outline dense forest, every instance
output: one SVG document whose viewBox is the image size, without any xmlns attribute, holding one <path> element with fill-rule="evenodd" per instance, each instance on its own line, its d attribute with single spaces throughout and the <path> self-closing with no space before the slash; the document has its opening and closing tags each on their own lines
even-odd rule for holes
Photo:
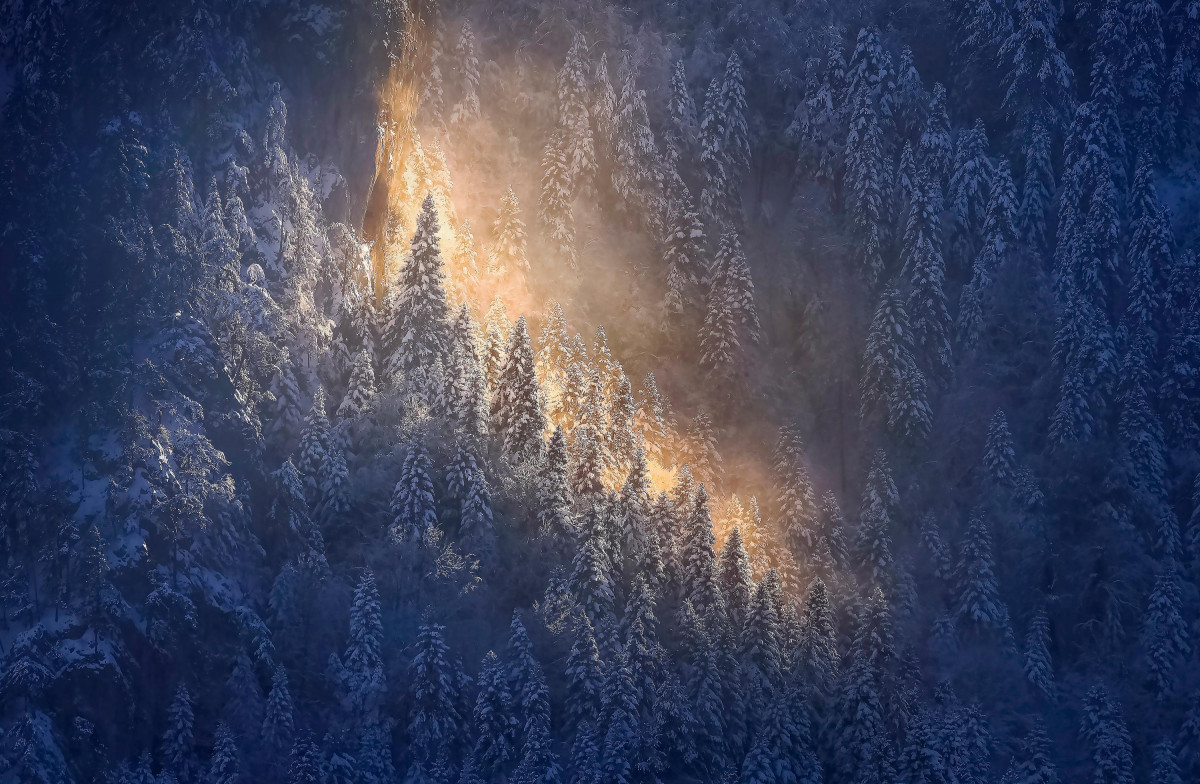
<svg viewBox="0 0 1200 784">
<path fill-rule="evenodd" d="M 1200 81 L 1199 0 L 694 0 L 0 0 L 0 784 L 670 784 L 1181 784 L 1200 780 Z"/>
</svg>

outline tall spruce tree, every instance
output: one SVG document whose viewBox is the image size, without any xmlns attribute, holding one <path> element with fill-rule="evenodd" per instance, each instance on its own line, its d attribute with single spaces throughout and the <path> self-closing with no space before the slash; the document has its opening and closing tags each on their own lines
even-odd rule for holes
<svg viewBox="0 0 1200 784">
<path fill-rule="evenodd" d="M 392 384 L 405 380 L 419 369 L 427 369 L 436 361 L 446 362 L 449 358 L 450 338 L 450 320 L 445 290 L 445 273 L 440 249 L 438 216 L 432 195 L 427 195 L 423 201 L 407 262 L 403 268 L 398 292 L 392 299 L 392 306 L 385 344 L 387 354 L 385 373 Z"/>
<path fill-rule="evenodd" d="M 543 433 L 546 428 L 532 346 L 525 320 L 522 316 L 514 326 L 508 348 L 507 358 L 500 374 L 491 405 L 492 426 L 506 455 L 514 461 L 521 461 L 541 453 L 543 445 Z"/>
</svg>

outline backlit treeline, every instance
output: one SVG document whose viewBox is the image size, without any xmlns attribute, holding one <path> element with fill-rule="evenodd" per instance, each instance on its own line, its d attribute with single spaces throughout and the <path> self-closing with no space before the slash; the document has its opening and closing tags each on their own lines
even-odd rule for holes
<svg viewBox="0 0 1200 784">
<path fill-rule="evenodd" d="M 443 35 L 430 35 L 426 25 L 413 23 L 414 36 L 440 42 L 426 48 L 422 69 L 402 60 L 387 83 L 381 113 L 380 176 L 389 179 L 386 230 L 373 252 L 384 260 L 374 295 L 350 307 L 378 308 L 387 312 L 361 318 L 405 330 L 394 311 L 417 278 L 405 278 L 404 265 L 416 253 L 402 241 L 410 227 L 416 232 L 429 197 L 436 213 L 436 236 L 441 248 L 440 289 L 425 272 L 421 278 L 435 290 L 421 296 L 468 306 L 456 316 L 456 333 L 475 332 L 468 355 L 477 355 L 487 402 L 501 394 L 501 377 L 528 324 L 513 324 L 507 308 L 534 301 L 524 278 L 530 269 L 526 225 L 511 187 L 501 198 L 486 250 L 477 247 L 469 223 L 457 215 L 446 154 L 439 141 L 424 145 L 417 126 L 427 122 L 430 138 L 450 138 L 479 121 L 478 114 L 457 107 L 474 104 L 472 68 L 463 67 L 460 77 L 461 102 L 446 116 L 446 89 L 439 66 Z M 557 257 L 539 262 L 577 265 L 570 203 L 601 175 L 609 175 L 617 200 L 641 199 L 643 215 L 692 223 L 680 226 L 654 225 L 665 234 L 668 290 L 663 316 L 682 313 L 686 301 L 697 308 L 709 305 L 702 361 L 717 370 L 731 365 L 740 340 L 755 340 L 759 329 L 745 257 L 732 227 L 723 234 L 712 265 L 707 264 L 703 224 L 685 203 L 668 209 L 661 180 L 665 165 L 659 161 L 640 96 L 628 69 L 622 101 L 617 100 L 608 81 L 606 59 L 602 56 L 593 74 L 586 66 L 584 40 L 577 36 L 557 77 L 559 125 L 546 148 L 539 227 L 544 228 Z M 683 465 L 706 484 L 711 499 L 722 512 L 717 526 L 722 538 L 734 525 L 763 526 L 753 497 L 745 509 L 736 496 L 716 496 L 723 472 L 711 421 L 699 411 L 691 429 L 683 433 L 651 372 L 635 388 L 609 349 L 603 325 L 589 342 L 579 334 L 571 335 L 561 306 L 553 302 L 539 318 L 541 330 L 532 343 L 542 412 L 521 415 L 545 420 L 545 439 L 561 427 L 576 461 L 594 465 L 603 486 L 617 491 L 640 459 L 656 492 L 670 489 Z M 469 24 L 464 23 L 461 44 L 467 65 L 476 59 Z M 745 539 L 761 563 L 766 561 L 766 538 L 751 536 Z M 641 134 L 646 146 L 639 158 L 626 149 L 629 136 Z M 741 77 L 734 59 L 725 89 L 739 93 Z M 443 358 L 443 367 L 454 365 L 458 374 L 472 373 L 466 362 Z M 498 403 L 489 402 L 490 415 L 508 417 Z M 686 186 L 675 176 L 678 197 L 689 200 Z M 382 365 L 397 371 L 402 364 L 388 356 Z M 476 382 L 460 379 L 448 382 L 464 389 Z M 733 96 L 735 117 L 745 115 Z M 714 138 L 714 156 L 724 142 Z M 620 128 L 621 112 L 632 112 Z M 382 343 L 397 345 L 395 336 Z"/>
</svg>

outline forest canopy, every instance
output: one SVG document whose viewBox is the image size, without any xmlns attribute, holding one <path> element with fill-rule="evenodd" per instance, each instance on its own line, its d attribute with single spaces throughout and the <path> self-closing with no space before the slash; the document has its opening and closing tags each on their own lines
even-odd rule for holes
<svg viewBox="0 0 1200 784">
<path fill-rule="evenodd" d="M 670 784 L 1055 784 L 1179 784 L 1200 779 L 1200 399 L 1200 5 L 1190 0 L 919 0 L 909 3 L 538 0 L 158 0 L 0 1 L 0 784 Z"/>
</svg>

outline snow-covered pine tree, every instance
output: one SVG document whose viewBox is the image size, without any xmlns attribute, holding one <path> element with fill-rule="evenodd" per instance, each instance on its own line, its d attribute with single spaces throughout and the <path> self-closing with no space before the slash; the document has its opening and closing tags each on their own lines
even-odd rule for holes
<svg viewBox="0 0 1200 784">
<path fill-rule="evenodd" d="M 788 134 L 799 138 L 800 148 L 797 163 L 797 176 L 812 175 L 818 182 L 831 187 L 836 185 L 840 175 L 847 120 L 845 88 L 846 63 L 842 51 L 841 36 L 829 36 L 826 53 L 819 66 L 822 75 L 798 108 Z M 831 192 L 831 197 L 836 197 L 836 193 Z"/>
<path fill-rule="evenodd" d="M 1015 24 L 1009 5 L 992 3 L 987 0 L 974 0 L 959 6 L 957 23 L 961 29 L 962 39 L 958 45 L 972 60 L 985 61 L 994 60 L 999 50 L 1011 34 Z"/>
<path fill-rule="evenodd" d="M 636 453 L 640 448 L 634 428 L 634 420 L 636 407 L 631 384 L 627 376 L 622 372 L 619 376 L 615 391 L 610 400 L 608 423 L 608 431 L 610 451 L 613 464 L 612 468 L 618 477 L 626 475 L 633 463 Z"/>
<path fill-rule="evenodd" d="M 475 329 L 468 307 L 464 304 L 455 318 L 452 328 L 452 354 L 448 372 L 447 406 L 452 429 L 471 439 L 478 439 L 487 432 L 487 380 L 480 360 Z"/>
<path fill-rule="evenodd" d="M 238 740 L 241 748 L 248 749 L 256 747 L 261 729 L 265 707 L 265 697 L 262 692 L 254 666 L 249 657 L 239 652 L 234 661 L 234 665 L 226 684 L 226 689 L 228 696 L 224 709 L 225 721 Z"/>
<path fill-rule="evenodd" d="M 1158 3 L 1151 0 L 1136 0 L 1125 5 L 1125 22 L 1128 35 L 1126 60 L 1118 65 L 1124 76 L 1124 106 L 1132 149 L 1143 151 L 1157 159 L 1167 137 L 1163 124 L 1164 115 L 1162 106 L 1163 88 L 1166 81 L 1166 47 L 1163 28 L 1163 12 Z"/>
<path fill-rule="evenodd" d="M 971 277 L 961 294 L 958 330 L 960 348 L 970 351 L 976 347 L 983 331 L 988 294 L 997 272 L 1002 268 L 1011 252 L 1016 235 L 1013 219 L 1016 212 L 1016 192 L 1007 161 L 1001 160 L 993 169 L 990 195 L 983 228 L 983 244 L 973 264 Z"/>
<path fill-rule="evenodd" d="M 551 386 L 565 386 L 567 370 L 572 361 L 572 352 L 566 319 L 560 304 L 556 301 L 550 304 L 543 317 L 541 330 L 538 341 L 537 372 L 539 379 Z"/>
<path fill-rule="evenodd" d="M 989 525 L 981 512 L 976 512 L 972 516 L 963 541 L 958 567 L 958 579 L 956 617 L 960 628 L 987 629 L 998 634 L 1005 643 L 1012 636 L 1007 607 L 1001 599 L 995 577 Z"/>
<path fill-rule="evenodd" d="M 574 558 L 570 583 L 572 596 L 587 615 L 593 627 L 603 622 L 610 621 L 614 608 L 614 597 L 612 565 L 605 543 L 592 536 L 585 538 Z"/>
<path fill-rule="evenodd" d="M 164 770 L 184 782 L 192 781 L 196 775 L 198 763 L 195 752 L 193 730 L 194 719 L 192 699 L 186 684 L 180 683 L 167 710 L 166 725 L 162 739 L 162 759 Z"/>
<path fill-rule="evenodd" d="M 290 444 L 297 434 L 301 432 L 305 418 L 303 411 L 303 396 L 291 362 L 285 358 L 272 375 L 269 388 L 275 399 L 270 409 L 273 416 L 267 427 L 267 433 L 275 443 Z M 257 268 L 261 274 L 261 267 L 250 265 Z"/>
<path fill-rule="evenodd" d="M 607 712 L 607 728 L 598 757 L 598 765 L 603 780 L 615 782 L 632 782 L 636 768 L 641 729 L 634 696 L 634 688 L 624 652 L 618 650 L 614 654 L 607 671 L 605 693 Z"/>
<path fill-rule="evenodd" d="M 1062 128 L 1068 120 L 1073 106 L 1074 75 L 1065 55 L 1059 48 L 1055 39 L 1058 17 L 1056 6 L 1048 0 L 1017 0 L 1011 32 L 1001 46 L 1000 59 L 1008 66 L 1004 81 L 1005 91 L 1003 104 L 1010 116 L 1016 117 L 1027 133 L 1036 122 L 1051 131 Z"/>
<path fill-rule="evenodd" d="M 493 397 L 506 359 L 508 344 L 511 338 L 511 328 L 503 299 L 497 294 L 492 300 L 483 322 L 484 331 L 481 358 L 481 366 L 487 382 L 489 397 Z"/>
<path fill-rule="evenodd" d="M 491 406 L 492 426 L 506 455 L 513 461 L 522 461 L 541 453 L 543 445 L 543 433 L 546 427 L 531 342 L 523 315 L 514 326 L 508 348 L 507 357 L 497 383 Z"/>
<path fill-rule="evenodd" d="M 1116 372 L 1113 326 L 1106 312 L 1120 284 L 1116 274 L 1120 264 L 1118 194 L 1115 174 L 1124 155 L 1119 126 L 1110 115 L 1113 100 L 1110 68 L 1101 56 L 1093 67 L 1092 98 L 1078 108 L 1065 147 L 1055 263 L 1055 280 L 1060 309 L 1058 329 L 1055 336 L 1054 357 L 1064 374 L 1059 399 L 1051 426 L 1051 438 L 1058 443 L 1086 440 L 1095 435 L 1095 424 L 1107 405 Z"/>
<path fill-rule="evenodd" d="M 700 202 L 701 213 L 706 224 L 716 227 L 731 223 L 734 212 L 734 202 L 725 150 L 725 121 L 718 82 L 715 78 L 710 82 L 705 97 L 699 131 L 700 161 L 704 179 Z"/>
<path fill-rule="evenodd" d="M 918 172 L 915 157 L 911 143 L 906 141 L 894 166 L 895 180 L 891 192 L 889 202 L 892 208 L 892 214 L 888 216 L 893 223 L 899 224 L 910 207 L 918 186 Z"/>
<path fill-rule="evenodd" d="M 586 719 L 593 719 L 601 715 L 601 697 L 604 681 L 604 665 L 593 632 L 593 628 L 586 612 L 580 610 L 574 617 L 572 647 L 566 661 L 566 674 L 568 681 L 567 710 L 573 721 L 581 725 Z"/>
<path fill-rule="evenodd" d="M 376 393 L 374 368 L 372 358 L 367 350 L 363 349 L 356 354 L 353 363 L 346 393 L 336 412 L 339 419 L 345 420 L 354 418 L 367 411 Z"/>
<path fill-rule="evenodd" d="M 657 704 L 657 686 L 661 682 L 665 668 L 663 650 L 658 640 L 658 622 L 654 612 L 655 599 L 645 575 L 639 572 L 633 579 L 620 624 L 624 647 L 624 658 L 628 665 L 634 689 L 634 698 L 641 715 L 654 714 Z"/>
<path fill-rule="evenodd" d="M 709 285 L 705 303 L 705 313 L 699 336 L 700 351 L 699 364 L 714 377 L 728 383 L 732 382 L 737 376 L 742 353 L 735 295 L 723 281 L 713 280 Z"/>
<path fill-rule="evenodd" d="M 1036 249 L 1045 248 L 1047 241 L 1047 218 L 1052 208 L 1055 190 L 1057 185 L 1054 172 L 1050 133 L 1042 123 L 1036 121 L 1029 129 L 1023 145 L 1024 168 L 1020 202 L 1016 219 L 1020 239 Z"/>
<path fill-rule="evenodd" d="M 446 64 L 443 49 L 446 34 L 443 18 L 440 14 L 431 24 L 428 39 L 429 47 L 425 62 L 424 73 L 421 80 L 421 93 L 420 108 L 422 113 L 435 128 L 444 128 L 446 119 L 445 95 L 443 79 L 443 69 Z"/>
<path fill-rule="evenodd" d="M 972 127 L 959 132 L 952 169 L 949 179 L 947 199 L 952 219 L 951 233 L 953 258 L 956 267 L 963 267 L 976 257 L 991 188 L 992 164 L 988 157 L 988 140 L 985 125 L 978 119 Z"/>
<path fill-rule="evenodd" d="M 1140 330 L 1160 331 L 1163 325 L 1163 311 L 1167 276 L 1174 263 L 1172 255 L 1172 233 L 1167 210 L 1161 205 L 1154 184 L 1154 172 L 1148 156 L 1143 155 L 1139 160 L 1130 195 L 1131 236 L 1128 252 L 1129 273 L 1126 318 L 1130 331 L 1136 334 Z"/>
<path fill-rule="evenodd" d="M 860 246 L 863 273 L 868 281 L 873 284 L 880 280 L 884 272 L 882 249 L 884 238 L 883 220 L 886 212 L 884 201 L 884 182 L 888 180 L 887 164 L 884 155 L 883 136 L 877 99 L 871 90 L 863 89 L 854 94 L 849 129 L 845 144 L 845 190 L 851 216 L 861 233 Z"/>
<path fill-rule="evenodd" d="M 783 530 L 789 548 L 794 558 L 803 559 L 815 548 L 821 529 L 816 497 L 809 474 L 803 438 L 798 425 L 786 425 L 781 428 L 772 463 L 774 486 L 774 513 Z"/>
<path fill-rule="evenodd" d="M 459 84 L 459 99 L 451 111 L 450 122 L 455 125 L 477 119 L 480 115 L 480 106 L 478 93 L 479 71 L 479 62 L 475 37 L 469 23 L 465 20 L 456 47 L 456 61 L 460 75 Z"/>
<path fill-rule="evenodd" d="M 322 761 L 320 752 L 312 738 L 310 733 L 304 732 L 298 736 L 290 751 L 286 780 L 291 784 L 321 784 L 322 778 Z"/>
<path fill-rule="evenodd" d="M 1172 696 L 1177 682 L 1175 671 L 1191 652 L 1188 626 L 1184 620 L 1180 581 L 1177 563 L 1169 557 L 1159 569 L 1143 620 L 1142 637 L 1142 649 L 1147 670 L 1156 695 L 1160 701 Z"/>
<path fill-rule="evenodd" d="M 884 712 L 876 668 L 871 656 L 853 656 L 849 668 L 844 676 L 834 734 L 836 746 L 833 757 L 840 770 L 854 771 L 855 781 L 891 781 L 894 776 L 892 757 L 893 753 L 886 730 Z"/>
<path fill-rule="evenodd" d="M 516 784 L 564 784 L 566 780 L 556 752 L 554 751 L 550 731 L 550 714 L 548 704 L 545 710 L 532 724 L 523 747 L 521 761 L 509 780 Z"/>
<path fill-rule="evenodd" d="M 928 107 L 929 94 L 923 87 L 920 75 L 915 65 L 912 49 L 905 44 L 901 50 L 899 62 L 896 67 L 895 79 L 896 83 L 895 102 L 896 125 L 899 132 L 907 138 L 919 138 Z"/>
<path fill-rule="evenodd" d="M 490 555 L 495 545 L 495 537 L 492 503 L 486 478 L 472 455 L 468 455 L 462 475 L 462 485 L 460 497 L 460 522 L 459 533 L 462 544 L 473 554 L 486 557 Z"/>
<path fill-rule="evenodd" d="M 622 551 L 632 564 L 636 566 L 645 577 L 657 587 L 664 579 L 662 559 L 663 555 L 661 543 L 652 523 L 652 500 L 650 492 L 650 474 L 644 451 L 639 447 L 635 452 L 628 475 L 621 489 L 620 498 L 620 511 L 623 529 Z"/>
<path fill-rule="evenodd" d="M 882 412 L 889 428 L 899 434 L 919 440 L 927 434 L 931 425 L 931 413 L 927 397 L 927 385 L 925 376 L 917 365 L 912 353 L 912 336 L 907 313 L 897 290 L 890 287 L 884 291 L 869 330 L 864 356 L 861 386 L 863 418 L 875 411 Z"/>
<path fill-rule="evenodd" d="M 725 609 L 734 628 L 741 628 L 748 612 L 753 588 L 749 559 L 738 527 L 734 526 L 727 537 L 717 563 L 718 577 L 723 593 Z"/>
<path fill-rule="evenodd" d="M 423 446 L 415 444 L 407 450 L 402 466 L 401 475 L 394 488 L 389 505 L 390 516 L 389 534 L 395 542 L 421 542 L 438 523 L 434 490 L 431 476 L 432 466 L 427 452 Z"/>
<path fill-rule="evenodd" d="M 529 264 L 526 253 L 526 227 L 520 216 L 520 205 L 511 185 L 501 199 L 499 210 L 493 225 L 493 242 L 488 258 L 488 273 L 495 276 L 503 276 L 509 271 L 520 273 L 529 269 Z"/>
<path fill-rule="evenodd" d="M 210 760 L 206 782 L 210 784 L 238 784 L 240 772 L 237 744 L 227 724 L 219 722 L 214 733 L 212 756 Z"/>
<path fill-rule="evenodd" d="M 557 545 L 561 552 L 567 552 L 575 537 L 575 531 L 569 517 L 571 501 L 568 477 L 568 454 L 566 438 L 561 427 L 556 427 L 547 445 L 545 469 L 539 480 L 538 521 L 540 535 L 550 537 Z"/>
<path fill-rule="evenodd" d="M 1021 741 L 1020 754 L 1012 763 L 1010 769 L 1014 782 L 1027 782 L 1031 784 L 1056 784 L 1060 781 L 1056 767 L 1052 759 L 1050 744 L 1043 721 L 1039 717 Z"/>
<path fill-rule="evenodd" d="M 765 578 L 756 585 L 744 614 L 741 630 L 738 655 L 739 663 L 747 677 L 744 686 L 750 689 L 751 694 L 767 699 L 779 687 L 782 675 L 782 655 L 778 613 L 774 603 L 769 581 Z"/>
<path fill-rule="evenodd" d="M 745 344 L 757 343 L 761 336 L 761 328 L 757 308 L 754 301 L 754 287 L 741 243 L 735 230 L 729 229 L 722 234 L 709 278 L 713 287 L 723 291 L 737 319 L 741 342 Z"/>
<path fill-rule="evenodd" d="M 832 697 L 839 678 L 840 659 L 837 644 L 837 626 L 826 585 L 817 577 L 810 586 L 803 604 L 800 638 L 792 659 L 801 687 L 815 704 Z"/>
<path fill-rule="evenodd" d="M 497 655 L 491 650 L 484 655 L 477 681 L 478 689 L 473 713 L 474 735 L 475 739 L 471 757 L 481 776 L 496 776 L 516 755 L 514 741 L 521 730 L 513 713 L 513 698 L 505 668 Z"/>
<path fill-rule="evenodd" d="M 682 60 L 676 60 L 673 67 L 670 83 L 670 96 L 668 100 L 667 112 L 669 119 L 668 127 L 664 132 L 666 162 L 670 168 L 678 171 L 682 162 L 695 160 L 698 129 L 697 109 L 688 87 L 685 67 Z"/>
<path fill-rule="evenodd" d="M 865 502 L 854 544 L 854 548 L 858 563 L 858 570 L 866 584 L 888 589 L 894 586 L 896 565 L 894 559 L 890 516 L 883 510 Z"/>
<path fill-rule="evenodd" d="M 715 430 L 710 416 L 706 410 L 702 409 L 696 412 L 689 437 L 689 461 L 693 475 L 697 481 L 710 487 L 718 488 L 723 480 L 724 472 L 723 460 L 718 450 L 718 444 Z"/>
<path fill-rule="evenodd" d="M 610 170 L 617 130 L 617 98 L 608 72 L 607 53 L 602 52 L 592 77 L 589 113 L 592 121 L 592 132 L 597 160 L 597 169 Z"/>
<path fill-rule="evenodd" d="M 589 114 L 590 93 L 586 62 L 586 42 L 581 34 L 576 33 L 562 67 L 557 74 L 558 125 L 562 135 L 562 150 L 572 196 L 595 173 L 596 157 Z"/>
<path fill-rule="evenodd" d="M 699 303 L 701 292 L 707 279 L 704 247 L 706 243 L 704 228 L 687 187 L 677 175 L 669 179 L 663 257 L 667 267 L 666 274 L 667 291 L 663 303 L 663 307 L 668 316 L 678 315 Z"/>
<path fill-rule="evenodd" d="M 451 760 L 459 759 L 459 747 L 462 741 L 463 720 L 459 712 L 461 683 L 464 677 L 456 663 L 451 660 L 448 646 L 444 637 L 445 627 L 434 620 L 431 613 L 427 611 L 419 628 L 415 654 L 409 668 L 412 697 L 408 733 L 414 758 L 428 769 L 433 769 L 443 758 Z"/>
<path fill-rule="evenodd" d="M 1012 435 L 1003 409 L 997 408 L 990 421 L 986 438 L 983 462 L 987 472 L 987 479 L 994 486 L 1000 488 L 1012 488 L 1017 480 L 1018 469 Z"/>
<path fill-rule="evenodd" d="M 282 667 L 277 666 L 273 671 L 271 688 L 267 700 L 262 733 L 263 742 L 267 755 L 268 764 L 277 769 L 283 766 L 292 747 L 295 721 L 293 703 L 286 673 Z"/>
<path fill-rule="evenodd" d="M 537 730 L 536 722 L 549 719 L 550 709 L 548 688 L 543 670 L 534 653 L 532 643 L 518 613 L 514 612 L 511 624 L 506 658 L 507 680 L 513 696 L 513 714 L 518 723 L 519 747 L 523 747 L 532 730 Z"/>
<path fill-rule="evenodd" d="M 325 395 L 323 387 L 318 386 L 313 398 L 312 406 L 306 418 L 299 445 L 296 466 L 303 480 L 306 494 L 311 502 L 315 502 L 319 493 L 319 477 L 321 465 L 326 461 L 330 447 L 329 424 L 325 409 Z"/>
<path fill-rule="evenodd" d="M 946 105 L 946 90 L 942 84 L 936 83 L 933 88 L 925 123 L 919 139 L 918 152 L 919 167 L 930 173 L 940 186 L 944 186 L 950 176 L 954 152 L 951 128 Z"/>
<path fill-rule="evenodd" d="M 570 463 L 570 477 L 569 488 L 576 501 L 587 509 L 604 490 L 603 478 L 606 465 L 601 446 L 593 435 L 593 427 L 585 425 L 576 428 L 573 435 Z"/>
<path fill-rule="evenodd" d="M 914 348 L 922 368 L 934 378 L 945 382 L 951 373 L 950 318 L 947 310 L 945 288 L 946 269 L 941 246 L 941 187 L 930 174 L 919 175 L 913 195 L 903 241 L 902 260 L 909 287 L 908 308 L 911 319 Z"/>
<path fill-rule="evenodd" d="M 748 112 L 741 59 L 735 50 L 728 58 L 720 86 L 721 126 L 723 132 L 722 147 L 725 158 L 729 184 L 734 194 L 738 193 L 748 172 L 750 163 L 750 144 L 748 124 Z"/>
<path fill-rule="evenodd" d="M 388 352 L 384 370 L 389 384 L 409 383 L 409 377 L 421 368 L 427 370 L 437 361 L 447 362 L 450 357 L 450 318 L 445 289 L 445 272 L 439 244 L 439 222 L 432 195 L 425 195 L 407 261 L 402 271 L 398 293 L 393 297 L 390 317 L 384 349 Z M 433 390 L 417 390 L 429 400 Z"/>
<path fill-rule="evenodd" d="M 327 453 L 319 472 L 319 493 L 316 508 L 316 516 L 323 526 L 336 527 L 342 517 L 349 509 L 349 474 L 344 453 L 341 448 L 334 446 Z"/>
<path fill-rule="evenodd" d="M 634 420 L 634 427 L 649 457 L 663 464 L 667 463 L 665 451 L 670 448 L 671 440 L 666 402 L 660 393 L 653 373 L 647 373 L 641 383 Z"/>
<path fill-rule="evenodd" d="M 1110 697 L 1106 688 L 1097 684 L 1089 690 L 1084 702 L 1084 715 L 1082 725 L 1082 734 L 1090 746 L 1094 781 L 1109 784 L 1130 784 L 1134 781 L 1132 754 L 1129 733 L 1119 705 Z"/>
<path fill-rule="evenodd" d="M 1200 390 L 1196 380 L 1200 378 L 1200 302 L 1189 296 L 1182 298 L 1188 301 L 1173 311 L 1177 313 L 1175 329 L 1170 339 L 1166 355 L 1160 395 L 1161 404 L 1165 412 L 1164 417 L 1173 444 L 1185 443 L 1199 432 L 1200 413 L 1196 401 L 1200 399 Z M 1177 269 L 1190 265 L 1190 254 L 1185 254 L 1176 264 Z M 1188 278 L 1187 274 L 1178 271 L 1173 277 L 1182 280 Z"/>
<path fill-rule="evenodd" d="M 828 543 L 834 562 L 838 569 L 844 571 L 850 567 L 845 538 L 846 523 L 839 503 L 835 494 L 831 491 L 827 491 L 822 497 L 820 503 L 820 518 L 822 523 L 824 536 Z"/>
<path fill-rule="evenodd" d="M 379 594 L 373 573 L 367 568 L 362 574 L 356 587 L 351 607 L 349 640 L 343 656 L 331 655 L 330 670 L 338 684 L 343 709 L 364 726 L 374 723 L 383 704 L 386 682 L 382 654 L 383 632 Z"/>
<path fill-rule="evenodd" d="M 1154 746 L 1150 784 L 1183 784 L 1183 779 L 1177 759 L 1175 745 L 1170 739 L 1164 739 Z"/>
<path fill-rule="evenodd" d="M 895 89 L 894 74 L 890 57 L 883 45 L 879 28 L 871 26 L 861 28 L 857 35 L 855 46 L 846 73 L 848 101 L 853 104 L 861 98 L 867 99 L 876 112 L 880 122 L 891 130 Z"/>
<path fill-rule="evenodd" d="M 649 120 L 644 91 L 636 86 L 636 71 L 627 66 L 618 104 L 612 178 L 618 209 L 638 221 L 655 235 L 662 232 L 664 206 L 662 166 Z"/>
<path fill-rule="evenodd" d="M 716 567 L 715 540 L 708 501 L 708 495 L 702 483 L 697 492 L 684 528 L 681 546 L 682 578 L 681 586 L 683 597 L 689 600 L 700 614 L 716 609 L 720 601 L 720 590 Z"/>
<path fill-rule="evenodd" d="M 601 382 L 601 396 L 598 400 L 603 408 L 607 408 L 609 402 L 615 394 L 622 372 L 619 362 L 614 358 L 608 345 L 607 336 L 604 326 L 600 324 L 596 328 L 590 353 L 590 361 Z M 589 355 L 585 352 L 574 350 L 576 355 L 581 356 L 586 361 Z"/>
<path fill-rule="evenodd" d="M 1023 667 L 1026 676 L 1030 683 L 1052 701 L 1057 694 L 1052 658 L 1049 648 L 1050 632 L 1049 620 L 1044 608 L 1039 608 L 1031 620 L 1025 637 Z"/>
<path fill-rule="evenodd" d="M 1120 411 L 1117 429 L 1122 461 L 1131 487 L 1152 499 L 1161 498 L 1164 493 L 1164 480 L 1167 469 L 1167 449 L 1163 427 L 1153 404 L 1153 390 L 1152 369 L 1155 351 L 1152 337 L 1145 327 L 1130 336 L 1118 383 Z"/>
<path fill-rule="evenodd" d="M 578 269 L 578 258 L 575 245 L 575 232 L 572 202 L 571 173 L 566 155 L 566 143 L 562 130 L 556 130 L 546 145 L 542 160 L 541 194 L 539 203 L 541 219 L 557 254 L 573 270 Z"/>
<path fill-rule="evenodd" d="M 944 745 L 934 712 L 931 708 L 922 706 L 915 711 L 910 720 L 903 747 L 901 748 L 897 764 L 902 780 L 914 782 L 930 782 L 953 776 L 956 772 L 950 759 L 943 759 L 940 746 Z"/>
</svg>

